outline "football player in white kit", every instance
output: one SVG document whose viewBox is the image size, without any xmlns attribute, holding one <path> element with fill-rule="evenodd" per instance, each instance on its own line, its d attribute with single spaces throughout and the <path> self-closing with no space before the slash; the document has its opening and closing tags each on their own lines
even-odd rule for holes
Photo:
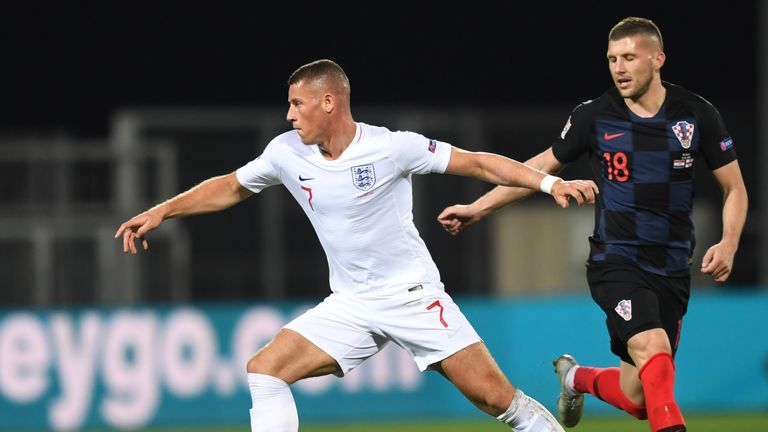
<svg viewBox="0 0 768 432">
<path fill-rule="evenodd" d="M 571 197 L 580 205 L 594 202 L 597 189 L 592 181 L 564 181 L 510 159 L 491 153 L 468 152 L 412 132 L 396 132 L 354 121 L 350 110 L 350 88 L 347 76 L 337 64 L 329 60 L 319 60 L 298 68 L 290 77 L 287 119 L 295 128 L 274 138 L 261 155 L 229 175 L 214 177 L 130 219 L 118 228 L 115 238 L 122 236 L 124 252 L 137 253 L 136 239 L 147 249 L 146 234 L 166 219 L 226 209 L 269 186 L 283 184 L 309 217 L 328 259 L 331 294 L 316 306 L 286 325 L 273 340 L 254 355 L 247 366 L 249 388 L 252 396 L 251 431 L 298 431 L 298 416 L 289 385 L 303 378 L 329 374 L 343 376 L 392 341 L 410 353 L 420 370 L 438 370 L 478 407 L 518 431 L 560 431 L 564 430 L 543 406 L 512 385 L 494 361 L 484 343 L 443 287 L 438 270 L 413 223 L 411 174 L 443 173 L 470 176 L 498 185 L 525 187 L 550 193 L 561 207 L 567 207 Z"/>
</svg>

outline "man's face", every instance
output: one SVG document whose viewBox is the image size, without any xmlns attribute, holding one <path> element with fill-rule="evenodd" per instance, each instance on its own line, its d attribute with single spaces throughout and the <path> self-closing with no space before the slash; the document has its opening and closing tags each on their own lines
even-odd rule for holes
<svg viewBox="0 0 768 432">
<path fill-rule="evenodd" d="M 305 81 L 300 82 L 290 85 L 288 95 L 289 107 L 286 118 L 297 131 L 301 139 L 304 144 L 316 144 L 321 142 L 323 137 L 327 118 L 326 114 L 322 107 L 323 93 L 317 86 Z"/>
<path fill-rule="evenodd" d="M 612 78 L 622 97 L 636 100 L 646 93 L 656 73 L 660 70 L 664 60 L 664 54 L 660 49 L 659 41 L 645 35 L 634 35 L 614 41 L 609 41 L 607 55 L 609 68 Z"/>
</svg>

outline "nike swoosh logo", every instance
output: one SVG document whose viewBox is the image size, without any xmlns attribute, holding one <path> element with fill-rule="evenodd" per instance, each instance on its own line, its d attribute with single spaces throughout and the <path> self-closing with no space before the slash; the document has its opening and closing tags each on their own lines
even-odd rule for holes
<svg viewBox="0 0 768 432">
<path fill-rule="evenodd" d="M 624 133 L 609 134 L 608 132 L 605 132 L 603 138 L 606 140 L 611 140 L 621 136 L 626 134 Z"/>
<path fill-rule="evenodd" d="M 301 175 L 299 175 L 299 180 L 303 182 L 303 181 L 314 180 L 314 178 L 310 177 L 304 177 Z"/>
</svg>

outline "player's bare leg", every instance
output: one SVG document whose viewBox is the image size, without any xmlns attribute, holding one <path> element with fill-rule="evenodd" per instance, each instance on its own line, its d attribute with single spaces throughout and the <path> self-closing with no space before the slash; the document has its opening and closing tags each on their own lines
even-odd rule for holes
<svg viewBox="0 0 768 432">
<path fill-rule="evenodd" d="M 633 403 L 639 406 L 645 407 L 645 399 L 642 384 L 639 377 L 638 368 L 630 364 L 620 360 L 620 387 L 624 395 Z"/>
<path fill-rule="evenodd" d="M 339 371 L 339 366 L 333 358 L 296 332 L 284 329 L 268 344 L 256 353 L 250 360 L 247 366 L 249 387 L 253 403 L 250 413 L 252 432 L 298 432 L 298 417 L 295 404 L 289 385 L 303 378 L 329 374 Z"/>
<path fill-rule="evenodd" d="M 471 401 L 479 408 L 489 414 L 494 416 L 518 432 L 541 432 L 564 431 L 550 413 L 539 403 L 514 387 L 504 375 L 482 342 L 477 342 L 459 351 L 433 366 L 447 378 Z"/>
</svg>

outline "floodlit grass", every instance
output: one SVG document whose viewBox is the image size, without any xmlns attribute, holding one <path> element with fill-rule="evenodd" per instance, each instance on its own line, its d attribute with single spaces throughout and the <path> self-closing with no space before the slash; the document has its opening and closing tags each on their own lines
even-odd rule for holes
<svg viewBox="0 0 768 432">
<path fill-rule="evenodd" d="M 391 431 L 402 432 L 458 432 L 462 431 L 475 432 L 501 432 L 509 429 L 503 425 L 492 420 L 486 421 L 464 421 L 406 422 L 345 424 L 307 425 L 301 425 L 300 432 L 387 432 Z M 768 412 L 764 413 L 746 414 L 696 415 L 687 415 L 687 422 L 690 430 L 698 432 L 749 431 L 768 431 Z M 583 418 L 578 426 L 566 431 L 583 432 L 648 432 L 647 422 L 635 420 L 628 416 Z M 143 432 L 249 432 L 248 424 L 242 426 L 179 428 L 157 428 L 147 429 Z"/>
<path fill-rule="evenodd" d="M 395 431 L 400 432 L 452 432 L 467 431 L 471 432 L 500 431 L 509 430 L 509 428 L 497 422 L 491 420 L 487 422 L 418 423 L 362 424 L 345 426 L 341 425 L 315 426 L 302 427 L 301 432 L 350 432 L 354 431 L 371 432 Z M 768 413 L 748 415 L 691 415 L 687 420 L 689 430 L 700 432 L 717 432 L 742 430 L 747 431 L 768 431 Z M 649 432 L 647 422 L 635 420 L 627 415 L 607 418 L 583 418 L 577 427 L 566 430 L 577 432 Z"/>
</svg>

